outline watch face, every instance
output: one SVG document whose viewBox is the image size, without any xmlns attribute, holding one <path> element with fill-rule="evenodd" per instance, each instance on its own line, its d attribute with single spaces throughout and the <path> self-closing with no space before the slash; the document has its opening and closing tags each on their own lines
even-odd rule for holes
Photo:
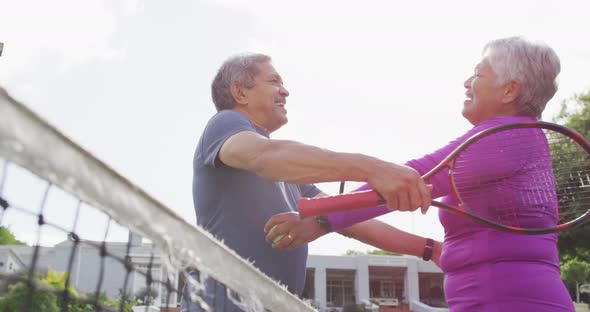
<svg viewBox="0 0 590 312">
<path fill-rule="evenodd" d="M 330 232 L 332 231 L 331 226 L 327 217 L 323 215 L 319 216 L 316 216 L 315 219 L 322 228 L 328 232 Z"/>
</svg>

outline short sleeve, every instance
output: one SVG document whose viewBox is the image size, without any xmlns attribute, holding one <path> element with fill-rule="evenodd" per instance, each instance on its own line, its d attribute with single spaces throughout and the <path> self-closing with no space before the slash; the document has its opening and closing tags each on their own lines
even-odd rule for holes
<svg viewBox="0 0 590 312">
<path fill-rule="evenodd" d="M 312 184 L 299 184 L 300 192 L 301 192 L 301 196 L 307 198 L 312 198 L 318 195 L 321 191 L 321 190 L 314 185 Z"/>
<path fill-rule="evenodd" d="M 235 134 L 244 131 L 250 131 L 257 132 L 255 126 L 249 121 L 247 117 L 235 111 L 227 110 L 219 113 L 211 119 L 205 129 L 201 138 L 201 147 L 200 149 L 201 155 L 199 155 L 206 166 L 211 166 L 215 167 L 219 165 L 217 161 L 218 153 L 226 140 Z"/>
</svg>

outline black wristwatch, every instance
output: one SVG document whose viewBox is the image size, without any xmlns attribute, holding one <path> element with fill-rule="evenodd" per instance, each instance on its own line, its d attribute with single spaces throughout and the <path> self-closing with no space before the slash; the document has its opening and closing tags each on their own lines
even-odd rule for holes
<svg viewBox="0 0 590 312">
<path fill-rule="evenodd" d="M 323 215 L 322 215 L 314 217 L 316 221 L 320 226 L 320 227 L 326 231 L 328 233 L 332 232 L 332 228 L 327 216 Z"/>
<path fill-rule="evenodd" d="M 426 244 L 425 244 L 422 258 L 424 261 L 428 261 L 431 260 L 433 252 L 434 244 L 434 240 L 429 238 L 426 239 Z"/>
</svg>

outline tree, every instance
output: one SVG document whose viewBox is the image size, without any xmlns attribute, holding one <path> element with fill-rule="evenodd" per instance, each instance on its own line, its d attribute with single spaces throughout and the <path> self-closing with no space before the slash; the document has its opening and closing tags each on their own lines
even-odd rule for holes
<svg viewBox="0 0 590 312">
<path fill-rule="evenodd" d="M 66 282 L 69 276 L 68 272 L 61 273 L 48 268 L 47 277 L 40 279 L 40 282 L 46 285 L 51 287 L 56 290 L 60 291 L 64 291 Z M 78 294 L 71 284 L 68 288 L 68 294 L 72 297 L 78 297 Z"/>
<path fill-rule="evenodd" d="M 123 297 L 122 294 L 123 294 L 121 289 L 119 289 L 119 295 L 118 299 L 114 300 L 109 300 L 105 292 L 101 292 L 99 295 L 93 294 L 87 296 L 90 301 L 96 301 L 99 305 L 111 308 L 117 311 L 132 312 L 132 307 L 140 303 L 135 299 L 131 300 L 127 295 L 121 303 Z M 79 302 L 79 306 L 85 308 L 78 312 L 91 312 L 97 311 L 92 304 Z M 77 312 L 79 310 L 69 310 Z M 99 311 L 105 311 L 100 309 Z"/>
<path fill-rule="evenodd" d="M 16 239 L 14 235 L 8 228 L 4 226 L 0 226 L 0 245 L 24 245 L 25 243 Z"/>
<path fill-rule="evenodd" d="M 395 253 L 383 250 L 377 249 L 371 251 L 367 251 L 367 254 L 370 255 L 381 255 L 398 256 L 402 254 L 398 253 Z"/>
<path fill-rule="evenodd" d="M 364 255 L 384 255 L 397 256 L 402 254 L 396 253 L 395 253 L 379 249 L 374 249 L 376 250 L 368 250 L 365 252 L 360 251 L 356 250 L 347 250 L 345 254 L 345 255 L 349 256 Z"/>
<path fill-rule="evenodd" d="M 564 125 L 577 131 L 586 138 L 590 138 L 590 90 L 587 93 L 577 94 L 561 103 L 561 108 L 560 112 L 556 118 L 554 118 L 554 122 Z M 572 259 L 576 258 L 590 263 L 590 225 L 585 225 L 559 233 L 559 238 L 558 245 L 561 257 L 563 262 Z"/>
<path fill-rule="evenodd" d="M 342 311 L 345 312 L 365 312 L 365 310 L 362 305 L 354 304 L 349 304 L 345 306 L 344 306 Z"/>
<path fill-rule="evenodd" d="M 26 304 L 29 304 L 30 311 L 58 312 L 61 311 L 65 304 L 63 297 L 65 290 L 65 283 L 68 277 L 68 272 L 62 273 L 49 269 L 46 276 L 36 280 L 41 287 L 31 290 L 24 282 L 20 281 L 8 286 L 8 290 L 4 296 L 0 299 L 0 312 L 26 311 Z M 121 309 L 121 299 L 115 300 L 109 300 L 104 292 L 87 296 L 86 298 L 81 298 L 72 286 L 70 285 L 67 292 L 69 299 L 67 302 L 67 311 L 74 312 L 87 312 L 104 311 L 95 307 L 94 302 L 101 306 L 109 307 L 123 312 L 132 312 L 132 307 L 138 303 L 136 300 L 128 300 L 124 301 Z M 47 288 L 53 289 L 51 292 Z"/>
<path fill-rule="evenodd" d="M 52 293 L 39 291 L 35 291 L 31 297 L 30 294 L 30 289 L 22 281 L 9 286 L 9 290 L 5 296 L 0 301 L 0 312 L 26 311 L 26 305 L 28 302 L 31 311 L 60 312 L 57 303 L 57 296 Z"/>
<path fill-rule="evenodd" d="M 561 269 L 561 274 L 562 278 L 570 288 L 575 286 L 576 302 L 580 302 L 579 295 L 579 285 L 587 282 L 590 277 L 590 266 L 587 262 L 581 261 L 577 259 L 572 259 L 562 264 Z"/>
<path fill-rule="evenodd" d="M 345 255 L 347 256 L 351 256 L 364 255 L 365 253 L 361 251 L 356 250 L 352 250 L 350 249 L 346 251 Z"/>
<path fill-rule="evenodd" d="M 586 138 L 590 137 L 590 90 L 586 93 L 574 95 L 572 98 L 564 100 L 561 104 L 561 109 L 559 114 L 554 119 L 554 121 L 576 130 L 582 134 Z"/>
<path fill-rule="evenodd" d="M 20 281 L 8 286 L 8 291 L 0 300 L 0 312 L 15 311 L 25 311 L 27 301 L 30 301 L 30 311 L 39 311 L 58 312 L 64 304 L 62 295 L 65 290 L 65 283 L 68 277 L 68 273 L 60 273 L 54 270 L 48 269 L 46 277 L 38 278 L 37 281 L 41 288 L 31 289 L 24 282 Z M 79 295 L 71 285 L 68 288 L 68 294 L 70 299 L 67 304 L 68 308 L 67 310 L 73 312 L 91 312 L 96 310 L 89 304 L 78 300 Z M 21 278 L 27 278 L 27 275 L 22 275 Z M 55 291 L 49 291 L 45 288 L 49 288 Z"/>
</svg>

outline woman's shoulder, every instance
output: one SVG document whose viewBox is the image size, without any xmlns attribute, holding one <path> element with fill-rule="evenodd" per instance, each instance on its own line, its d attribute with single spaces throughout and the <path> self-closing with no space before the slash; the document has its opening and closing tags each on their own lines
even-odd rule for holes
<svg viewBox="0 0 590 312">
<path fill-rule="evenodd" d="M 514 123 L 524 122 L 537 121 L 537 118 L 529 116 L 499 116 L 501 117 L 496 117 L 485 121 L 477 125 L 476 127 L 487 127 L 487 128 L 499 125 Z"/>
</svg>

